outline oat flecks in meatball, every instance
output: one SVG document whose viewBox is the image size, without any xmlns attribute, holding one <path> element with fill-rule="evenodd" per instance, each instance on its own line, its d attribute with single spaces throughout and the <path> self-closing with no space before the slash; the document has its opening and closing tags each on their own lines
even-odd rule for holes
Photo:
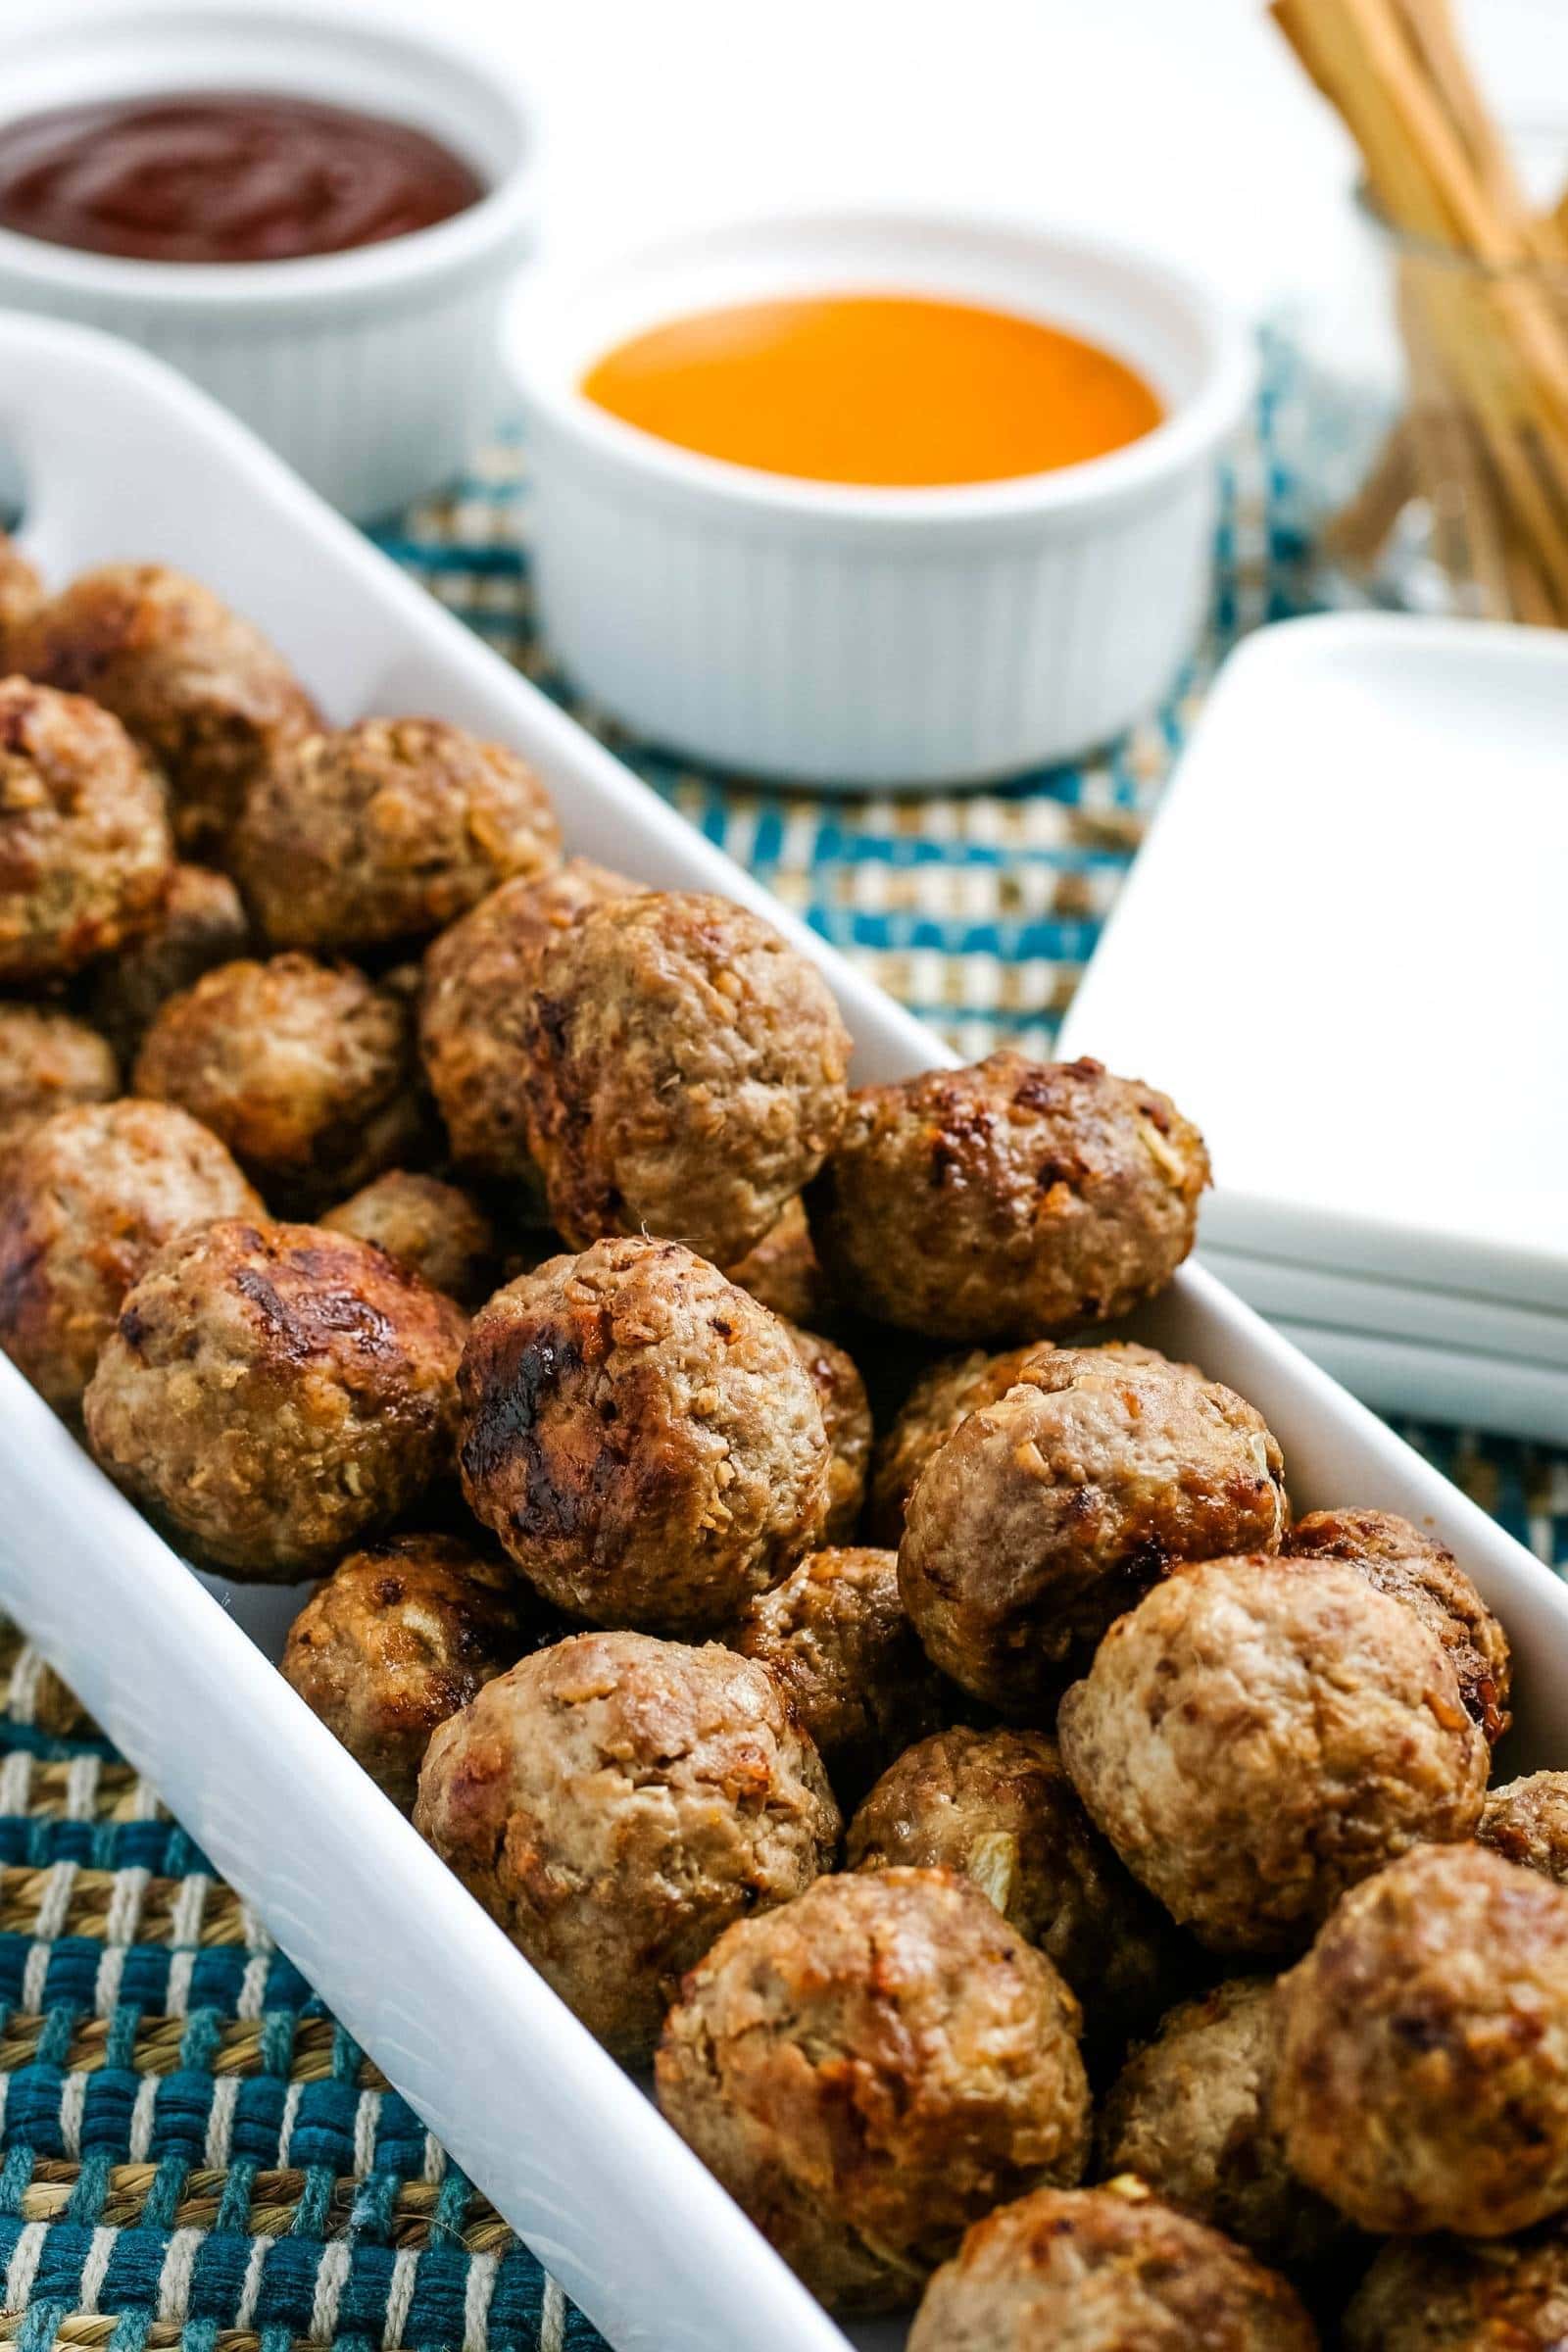
<svg viewBox="0 0 1568 2352">
<path fill-rule="evenodd" d="M 831 1861 L 841 1823 L 818 1757 L 769 1674 L 717 1644 L 696 1648 L 625 1631 L 575 1635 L 520 1662 L 434 1735 L 420 1777 L 415 1825 L 549 1983 L 610 2048 L 631 2058 L 651 2051 L 678 1982 L 734 1919 L 789 1901 Z"/>
<path fill-rule="evenodd" d="M 8 657 L 7 638 L 32 619 L 47 601 L 47 593 L 37 570 L 5 531 L 0 530 L 0 676 L 15 666 Z"/>
<path fill-rule="evenodd" d="M 739 1650 L 768 1666 L 785 1687 L 817 1746 L 841 1798 L 858 1796 L 902 1748 L 940 1725 L 952 1696 L 920 1648 L 899 1596 L 895 1556 L 886 1550 L 852 1547 L 819 1549 L 801 1562 L 781 1583 L 752 1601 L 734 1640 Z"/>
<path fill-rule="evenodd" d="M 98 1031 L 61 1009 L 25 1004 L 0 1004 L 0 1153 L 16 1143 L 24 1128 L 56 1111 L 77 1104 L 108 1102 L 119 1093 L 119 1071 L 113 1049 Z"/>
<path fill-rule="evenodd" d="M 167 999 L 193 985 L 207 970 L 242 956 L 249 943 L 249 928 L 237 890 L 227 876 L 209 867 L 183 863 L 174 865 L 163 905 L 151 925 L 122 952 L 100 964 L 92 976 L 91 1014 L 128 1065 L 152 1018 Z"/>
<path fill-rule="evenodd" d="M 787 1203 L 778 1220 L 742 1259 L 726 1270 L 731 1280 L 785 1320 L 810 1330 L 831 1331 L 838 1320 L 841 1307 L 822 1269 L 811 1241 L 803 1199 L 799 1195 Z"/>
<path fill-rule="evenodd" d="M 1420 1846 L 1347 1894 L 1328 1919 L 1310 1952 L 1280 1984 L 1280 2039 L 1271 2111 L 1296 2173 L 1364 2229 L 1401 2234 L 1446 2230 L 1482 2238 L 1510 2234 L 1568 2207 L 1568 1891 L 1474 1843 Z"/>
<path fill-rule="evenodd" d="M 87 697 L 115 714 L 157 760 L 173 790 L 175 829 L 183 849 L 200 852 L 223 841 L 255 773 L 285 745 L 321 724 L 314 705 L 279 654 L 251 626 L 197 581 L 162 565 L 119 564 L 81 574 L 9 638 L 11 663 L 29 678 Z"/>
<path fill-rule="evenodd" d="M 732 1926 L 687 1980 L 668 2020 L 656 2070 L 662 2110 L 810 2288 L 826 2303 L 873 2311 L 906 2303 L 970 2224 L 999 2201 L 1042 2184 L 1076 2181 L 1087 2154 L 1088 2091 L 1077 2044 L 1078 2005 L 1054 1966 L 1010 1928 L 974 1885 L 949 1872 L 901 1870 L 822 1879 L 781 1911 Z"/>
<path fill-rule="evenodd" d="M 170 881 L 174 857 L 161 786 L 117 719 L 79 697 L 55 692 L 17 676 L 0 679 L 0 983 L 31 983 L 68 977 L 127 942 L 154 920 Z"/>
<path fill-rule="evenodd" d="M 423 1534 L 392 1537 L 351 1553 L 314 1594 L 292 1625 L 280 1665 L 282 1675 L 396 1805 L 411 1808 L 424 1752 L 435 1730 L 473 1699 L 483 1685 L 514 1663 L 524 1644 L 524 1599 L 511 1567 L 449 1535 Z"/>
<path fill-rule="evenodd" d="M 1464 1707 L 1448 1652 L 1414 1612 L 1375 1589 L 1349 1564 L 1258 1555 L 1188 1567 L 1172 1575 L 1109 1630 L 1087 1677 L 1065 1694 L 1057 1723 L 1064 1758 L 1091 1815 L 1141 1881 L 1214 1950 L 1243 1952 L 1299 1948 L 1347 1888 L 1418 1841 L 1468 1838 L 1481 1815 L 1490 1751 Z"/>
<path fill-rule="evenodd" d="M 1274 1545 L 1286 1520 L 1280 1450 L 1259 1415 L 1233 1392 L 1176 1365 L 1102 1350 L 1057 1348 L 1043 1354 L 1000 1400 L 971 1412 L 929 1460 L 909 1499 L 899 1557 L 904 1601 L 930 1657 L 961 1687 L 1008 1715 L 1034 1719 L 1111 1623 L 1172 1563 Z"/>
<path fill-rule="evenodd" d="M 1490 1790 L 1476 1835 L 1482 1842 L 1510 1861 L 1537 1871 L 1561 1885 L 1568 1886 L 1568 1772 L 1542 1771 Z"/>
<path fill-rule="evenodd" d="M 850 1823 L 845 1857 L 851 1869 L 877 1870 L 901 1866 L 949 1868 L 975 1880 L 1012 1925 L 1053 1961 L 1084 2006 L 1087 2037 L 1102 2047 L 1153 2017 L 1182 1962 L 1178 1936 L 1158 1907 L 1135 1883 L 1089 1822 L 1053 1740 L 1036 1732 L 956 1728 L 937 1733 L 909 1748 L 884 1773 Z"/>
<path fill-rule="evenodd" d="M 576 1257 L 558 1256 L 501 1291 L 475 1318 L 463 1360 L 461 1467 L 467 1502 L 533 1585 L 560 1608 L 593 1621 L 686 1634 L 726 1631 L 749 1602 L 821 1541 L 832 1463 L 816 1392 L 785 1326 L 682 1245 L 622 1238 L 603 1242 Z"/>
<path fill-rule="evenodd" d="M 1343 1559 L 1359 1568 L 1373 1585 L 1412 1607 L 1438 1635 L 1449 1652 L 1467 1707 L 1494 1745 L 1509 1726 L 1510 1653 L 1505 1633 L 1447 1547 L 1398 1515 L 1367 1509 L 1340 1509 L 1312 1513 L 1298 1522 L 1286 1537 L 1283 1548 L 1295 1557 Z"/>
<path fill-rule="evenodd" d="M 831 1280 L 862 1312 L 922 1334 L 996 1345 L 1114 1319 L 1163 1288 L 1194 1245 L 1199 1199 L 1209 1178 L 1207 1155 L 1199 1132 L 1155 1089 L 1112 1076 L 1094 1060 L 1045 1065 L 1004 1051 L 968 1069 L 934 1071 L 900 1085 L 867 1088 L 855 1095 L 842 1141 L 807 1198 L 812 1232 Z"/>
<path fill-rule="evenodd" d="M 425 954 L 418 1038 L 425 1070 L 457 1161 L 478 1173 L 501 1179 L 535 1180 L 525 1133 L 526 1020 L 543 946 L 590 907 L 636 892 L 638 885 L 586 860 L 573 858 L 537 881 L 522 877 L 504 883 L 441 934 Z"/>
<path fill-rule="evenodd" d="M 431 1176 L 395 1168 L 378 1177 L 321 1217 L 321 1225 L 374 1244 L 469 1308 L 479 1303 L 491 1293 L 500 1252 L 492 1222 L 466 1191 Z"/>
<path fill-rule="evenodd" d="M 491 889 L 514 876 L 534 879 L 560 860 L 560 829 L 546 791 L 532 767 L 516 754 L 437 718 L 370 718 L 338 732 L 308 736 L 281 751 L 252 784 L 232 843 L 232 862 L 264 936 L 274 946 L 345 951 L 427 937 L 468 910 Z"/>
<path fill-rule="evenodd" d="M 870 1407 L 860 1373 L 848 1352 L 817 1333 L 787 1325 L 795 1348 L 816 1390 L 831 1455 L 828 1514 L 823 1536 L 829 1545 L 852 1544 L 858 1528 L 865 1493 L 873 1436 Z"/>
<path fill-rule="evenodd" d="M 1467 2241 L 1443 2236 L 1390 2242 L 1377 2255 L 1344 2316 L 1343 2352 L 1561 2352 L 1568 2339 L 1568 2233 L 1560 2220 L 1508 2240 Z"/>
<path fill-rule="evenodd" d="M 287 1582 L 330 1566 L 358 1540 L 410 1509 L 450 1459 L 456 1414 L 455 1377 L 466 1322 L 458 1306 L 368 1244 L 316 1227 L 229 1220 L 208 1226 L 162 1250 L 126 1296 L 85 1399 L 86 1433 L 99 1459 L 131 1494 L 164 1517 L 205 1559 L 258 1580 Z"/>
<path fill-rule="evenodd" d="M 0 1346 L 55 1408 L 74 1413 L 128 1290 L 166 1242 L 214 1218 L 263 1214 L 260 1200 L 222 1145 L 194 1119 L 173 1106 L 125 1100 L 67 1108 L 27 1129 L 0 1163 Z"/>
<path fill-rule="evenodd" d="M 1234 1979 L 1169 2011 L 1152 2039 L 1129 2058 L 1103 2103 L 1099 2122 L 1099 2160 L 1105 2174 L 1135 2174 L 1162 2196 L 1287 2270 L 1317 2263 L 1347 2234 L 1347 2224 L 1334 2208 L 1307 2189 L 1292 2174 L 1269 2113 L 1276 2036 L 1275 1981 L 1261 1977 Z"/>
<path fill-rule="evenodd" d="M 422 1134 L 408 1014 L 397 999 L 349 964 L 326 965 L 301 954 L 283 954 L 263 962 L 245 958 L 217 967 L 162 1006 L 146 1033 L 132 1075 L 137 1094 L 178 1102 L 218 1134 L 279 1208 L 318 1209 L 390 1166 L 416 1155 Z"/>
<path fill-rule="evenodd" d="M 594 906 L 543 948 L 525 1019 L 527 1144 L 543 1174 L 552 1223 L 578 1248 L 607 1233 L 650 1232 L 683 1241 L 718 1265 L 733 1263 L 759 1243 L 834 1146 L 845 1116 L 849 1039 L 829 989 L 816 969 L 762 918 L 724 899 L 697 893 L 653 892 Z"/>
<path fill-rule="evenodd" d="M 1127 2180 L 1085 2191 L 1041 2190 L 991 2215 L 969 2230 L 957 2256 L 933 2278 L 909 2334 L 908 2352 L 1315 2352 L 1318 2337 L 1292 2287 L 1217 2231 L 1158 2201 L 1139 2180 Z"/>
</svg>

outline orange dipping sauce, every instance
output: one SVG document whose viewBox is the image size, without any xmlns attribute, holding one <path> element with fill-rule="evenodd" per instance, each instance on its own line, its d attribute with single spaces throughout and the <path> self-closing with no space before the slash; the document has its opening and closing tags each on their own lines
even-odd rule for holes
<svg viewBox="0 0 1568 2352">
<path fill-rule="evenodd" d="M 612 416 L 680 448 L 774 474 L 861 486 L 936 486 L 993 482 L 1049 471 L 1114 451 L 1150 432 L 1162 418 L 1161 404 L 1146 381 L 1113 355 L 1072 334 L 1020 316 L 948 300 L 885 295 L 825 295 L 758 301 L 691 315 L 640 333 L 607 353 L 583 375 L 583 395 Z"/>
</svg>

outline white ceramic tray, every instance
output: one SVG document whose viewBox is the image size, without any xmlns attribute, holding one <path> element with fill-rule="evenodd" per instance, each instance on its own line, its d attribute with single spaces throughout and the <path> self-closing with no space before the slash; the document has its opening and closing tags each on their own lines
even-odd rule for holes
<svg viewBox="0 0 1568 2352">
<path fill-rule="evenodd" d="M 595 2322 L 627 2352 L 842 2352 L 845 2340 L 642 2098 L 271 1669 L 294 1598 L 196 1579 L 91 1464 L 21 1377 L 0 1360 L 0 1603 L 23 1624 L 404 2094 Z M 570 846 L 659 882 L 711 885 L 760 906 L 815 956 L 839 992 L 867 1078 L 951 1059 L 936 1040 L 873 990 L 302 487 L 241 428 L 155 363 L 83 331 L 0 316 L 0 438 L 17 447 L 30 490 L 27 543 L 53 576 L 110 556 L 160 557 L 199 573 L 278 639 L 332 714 L 425 709 L 506 738 L 537 761 L 553 783 Z M 1509 1627 L 1519 1652 L 1520 1757 L 1544 1760 L 1568 1700 L 1568 1592 L 1522 1548 L 1202 1271 L 1191 1267 L 1142 1325 L 1152 1339 L 1219 1372 L 1258 1405 L 1280 1435 L 1298 1503 L 1366 1502 L 1408 1512 L 1452 1543 Z"/>
</svg>

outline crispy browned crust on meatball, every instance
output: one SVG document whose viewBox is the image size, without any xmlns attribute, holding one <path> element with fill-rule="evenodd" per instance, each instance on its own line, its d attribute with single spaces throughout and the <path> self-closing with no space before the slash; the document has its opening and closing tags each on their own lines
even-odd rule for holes
<svg viewBox="0 0 1568 2352">
<path fill-rule="evenodd" d="M 734 1263 L 761 1240 L 833 1147 L 845 1116 L 849 1038 L 828 987 L 814 967 L 756 913 L 721 898 L 698 893 L 652 892 L 592 906 L 545 946 L 536 968 L 536 992 L 523 1012 L 527 1066 L 524 1082 L 529 1148 L 543 1174 L 551 1221 L 577 1248 L 607 1234 L 646 1231 L 681 1240 L 717 1264 Z"/>
<path fill-rule="evenodd" d="M 279 1667 L 286 1680 L 389 1797 L 404 1811 L 413 1805 L 420 1764 L 433 1731 L 472 1700 L 482 1686 L 515 1662 L 524 1642 L 524 1595 L 510 1565 L 449 1535 L 412 1534 L 387 1538 L 350 1554 L 318 1588 L 291 1626 Z"/>
<path fill-rule="evenodd" d="M 54 1407 L 74 1412 L 127 1291 L 166 1243 L 217 1217 L 263 1214 L 262 1203 L 222 1145 L 185 1112 L 170 1105 L 124 1100 L 69 1107 L 27 1129 L 0 1163 L 0 1345 Z"/>
<path fill-rule="evenodd" d="M 1346 2312 L 1343 2328 L 1343 2352 L 1560 2352 L 1568 2337 L 1568 2234 L 1560 2219 L 1510 2240 L 1467 2241 L 1445 2236 L 1388 2242 L 1377 2255 Z"/>
<path fill-rule="evenodd" d="M 1501 2236 L 1536 2224 L 1568 2205 L 1568 1890 L 1468 1842 L 1419 1846 L 1343 1897 L 1307 1954 L 1280 1983 L 1280 2036 L 1271 2111 L 1295 2172 L 1367 2230 L 1403 2234 L 1445 2230 L 1480 2237 Z"/>
<path fill-rule="evenodd" d="M 151 1019 L 166 1000 L 192 985 L 208 970 L 242 956 L 249 944 L 249 927 L 237 890 L 226 875 L 205 866 L 179 862 L 172 868 L 164 904 L 148 928 L 119 954 L 100 964 L 92 975 L 90 1005 L 92 1015 L 128 1066 Z"/>
<path fill-rule="evenodd" d="M 59 1008 L 19 1003 L 0 1003 L 0 1153 L 16 1142 L 24 1127 L 74 1104 L 108 1102 L 119 1093 L 119 1068 L 111 1045 L 96 1029 Z"/>
<path fill-rule="evenodd" d="M 461 1469 L 468 1504 L 537 1590 L 570 1615 L 683 1634 L 727 1630 L 750 1600 L 821 1541 L 832 1461 L 815 1390 L 785 1326 L 682 1245 L 619 1237 L 574 1256 L 557 1256 L 497 1294 L 475 1318 L 463 1358 Z"/>
<path fill-rule="evenodd" d="M 1168 2012 L 1152 2038 L 1130 2056 L 1101 2108 L 1098 2134 L 1099 2165 L 1105 2175 L 1135 2174 L 1164 2198 L 1287 2270 L 1317 2263 L 1348 2233 L 1344 2217 L 1294 2178 L 1269 2113 L 1276 2040 L 1275 1980 L 1252 1976 L 1229 1981 Z"/>
<path fill-rule="evenodd" d="M 1539 1872 L 1561 1885 L 1568 1886 L 1568 1772 L 1543 1771 L 1495 1788 L 1489 1792 L 1476 1834 L 1479 1840 L 1508 1860 Z"/>
<path fill-rule="evenodd" d="M 116 715 L 161 765 L 173 791 L 175 833 L 186 851 L 212 847 L 225 837 L 253 777 L 285 744 L 320 727 L 319 713 L 281 657 L 261 634 L 199 583 L 162 565 L 117 564 L 83 573 L 10 636 L 10 659 L 15 668 L 37 681 L 89 697 Z"/>
<path fill-rule="evenodd" d="M 161 1006 L 146 1033 L 132 1072 L 137 1094 L 178 1102 L 219 1135 L 279 1206 L 294 1209 L 323 1205 L 419 1151 L 422 1129 L 409 1018 L 398 999 L 350 964 L 327 965 L 293 952 L 263 961 L 243 958 L 217 967 Z"/>
<path fill-rule="evenodd" d="M 263 934 L 273 945 L 336 952 L 429 936 L 472 907 L 487 892 L 514 876 L 536 878 L 560 860 L 560 827 L 544 786 L 531 764 L 510 750 L 434 717 L 370 718 L 337 732 L 310 735 L 284 748 L 253 781 L 232 840 L 232 864 Z"/>
<path fill-rule="evenodd" d="M 386 1250 L 436 1288 L 472 1308 L 490 1295 L 499 1261 L 499 1247 L 492 1222 L 469 1194 L 456 1185 L 416 1172 L 393 1168 L 322 1215 L 320 1223 L 328 1229 L 352 1234 Z"/>
<path fill-rule="evenodd" d="M 941 1724 L 950 1694 L 922 1652 L 899 1597 L 895 1556 L 886 1550 L 830 1546 L 808 1555 L 783 1581 L 752 1601 L 734 1638 L 735 1647 L 769 1667 L 783 1685 L 821 1753 L 840 1797 L 856 1797 L 902 1748 Z"/>
<path fill-rule="evenodd" d="M 1291 2286 L 1214 2230 L 1159 2201 L 1138 2180 L 1124 2180 L 1089 2190 L 1041 2190 L 993 2214 L 969 2230 L 957 2255 L 931 2281 L 909 2334 L 909 2352 L 1316 2352 L 1316 2331 Z"/>
<path fill-rule="evenodd" d="M 16 676 L 0 678 L 0 982 L 15 984 L 67 977 L 132 939 L 155 918 L 170 880 L 174 856 L 160 783 L 116 718 L 79 697 L 58 693 Z"/>
<path fill-rule="evenodd" d="M 7 533 L 0 529 L 0 674 L 4 674 L 15 666 L 8 655 L 7 639 L 34 616 L 47 602 L 47 592 L 39 573 Z"/>
<path fill-rule="evenodd" d="M 730 1279 L 787 1321 L 813 1330 L 832 1330 L 842 1309 L 821 1266 L 812 1244 L 803 1199 L 799 1195 L 787 1203 L 778 1219 L 748 1253 L 727 1271 Z"/>
<path fill-rule="evenodd" d="M 930 1656 L 960 1686 L 1011 1716 L 1035 1717 L 1115 1618 L 1174 1563 L 1274 1545 L 1287 1520 L 1280 1449 L 1260 1416 L 1233 1392 L 1176 1365 L 1102 1350 L 1054 1348 L 1040 1357 L 1003 1397 L 970 1413 L 928 1460 L 908 1502 L 899 1558 L 904 1602 Z"/>
<path fill-rule="evenodd" d="M 635 892 L 638 886 L 587 860 L 574 858 L 538 879 L 519 877 L 499 886 L 439 936 L 425 953 L 419 1017 L 419 1043 L 424 1068 L 458 1162 L 479 1173 L 503 1179 L 534 1178 L 525 1130 L 526 1020 L 542 948 L 559 932 L 571 926 L 589 907 Z"/>
<path fill-rule="evenodd" d="M 1338 1509 L 1307 1514 L 1288 1533 L 1282 1548 L 1294 1556 L 1345 1560 L 1359 1568 L 1373 1585 L 1410 1606 L 1431 1626 L 1449 1652 L 1467 1707 L 1494 1746 L 1510 1725 L 1510 1647 L 1502 1627 L 1447 1547 L 1396 1514 L 1365 1509 Z"/>
<path fill-rule="evenodd" d="M 997 1345 L 1113 1319 L 1161 1290 L 1194 1245 L 1199 1199 L 1210 1176 L 1201 1137 L 1162 1093 L 1111 1075 L 1096 1060 L 1045 1065 L 1007 1050 L 969 1069 L 933 1071 L 902 1084 L 865 1088 L 855 1094 L 842 1139 L 807 1198 L 813 1238 L 836 1289 L 868 1315 L 926 1335 Z"/>
<path fill-rule="evenodd" d="M 941 1866 L 960 1873 L 977 1883 L 1013 1926 L 1053 1961 L 1084 2006 L 1087 2037 L 1102 2047 L 1156 2014 L 1182 1965 L 1181 1942 L 1167 1918 L 1135 1883 L 1089 1821 L 1052 1739 L 1035 1731 L 943 1729 L 911 1746 L 884 1772 L 849 1824 L 845 1859 L 852 1870 Z"/>
<path fill-rule="evenodd" d="M 203 1558 L 257 1580 L 289 1582 L 331 1565 L 357 1541 L 412 1507 L 450 1458 L 456 1413 L 455 1378 L 466 1321 L 457 1305 L 370 1245 L 318 1227 L 229 1219 L 186 1236 L 158 1253 L 126 1296 L 85 1399 L 87 1436 L 98 1458 L 129 1493 L 162 1516 Z"/>
<path fill-rule="evenodd" d="M 415 1825 L 581 2020 L 618 2055 L 639 2056 L 651 2051 L 679 1980 L 734 1919 L 787 1902 L 830 1863 L 841 1824 L 819 1758 L 769 1674 L 717 1644 L 695 1648 L 624 1631 L 575 1635 L 520 1662 L 434 1735 L 420 1777 Z"/>
<path fill-rule="evenodd" d="M 1256 1555 L 1186 1567 L 1155 1588 L 1105 1635 L 1087 1677 L 1066 1693 L 1057 1720 L 1064 1759 L 1089 1812 L 1136 1876 L 1213 1950 L 1242 1952 L 1289 1949 L 1303 1942 L 1346 1889 L 1420 1840 L 1468 1838 L 1480 1817 L 1490 1751 L 1464 1706 L 1447 1651 L 1415 1613 L 1375 1589 L 1349 1564 Z"/>
<path fill-rule="evenodd" d="M 1078 2005 L 1053 1965 L 1011 1929 L 972 1883 L 948 1872 L 901 1870 L 824 1878 L 780 1911 L 731 1927 L 687 1980 L 666 2024 L 655 2077 L 662 2110 L 808 2285 L 826 2303 L 870 2311 L 904 2304 L 973 2221 L 1001 2200 L 1042 2183 L 1075 2181 L 1086 2158 L 1089 2094 L 1077 2044 Z"/>
<path fill-rule="evenodd" d="M 851 1544 L 858 1529 L 870 1461 L 873 1434 L 871 1413 L 863 1379 L 849 1352 L 815 1332 L 787 1325 L 797 1352 L 816 1391 L 831 1455 L 828 1513 L 823 1533 L 827 1545 Z"/>
</svg>

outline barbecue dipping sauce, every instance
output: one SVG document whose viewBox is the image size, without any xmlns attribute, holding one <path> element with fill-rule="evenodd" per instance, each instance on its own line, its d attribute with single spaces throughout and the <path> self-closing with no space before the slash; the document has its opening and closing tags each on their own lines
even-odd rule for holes
<svg viewBox="0 0 1568 2352">
<path fill-rule="evenodd" d="M 161 262 L 233 265 L 322 255 L 378 243 L 442 221 L 477 203 L 486 188 L 468 165 L 439 141 L 408 124 L 290 95 L 227 91 L 112 99 L 52 110 L 0 123 L 0 228 L 78 250 Z"/>
</svg>

